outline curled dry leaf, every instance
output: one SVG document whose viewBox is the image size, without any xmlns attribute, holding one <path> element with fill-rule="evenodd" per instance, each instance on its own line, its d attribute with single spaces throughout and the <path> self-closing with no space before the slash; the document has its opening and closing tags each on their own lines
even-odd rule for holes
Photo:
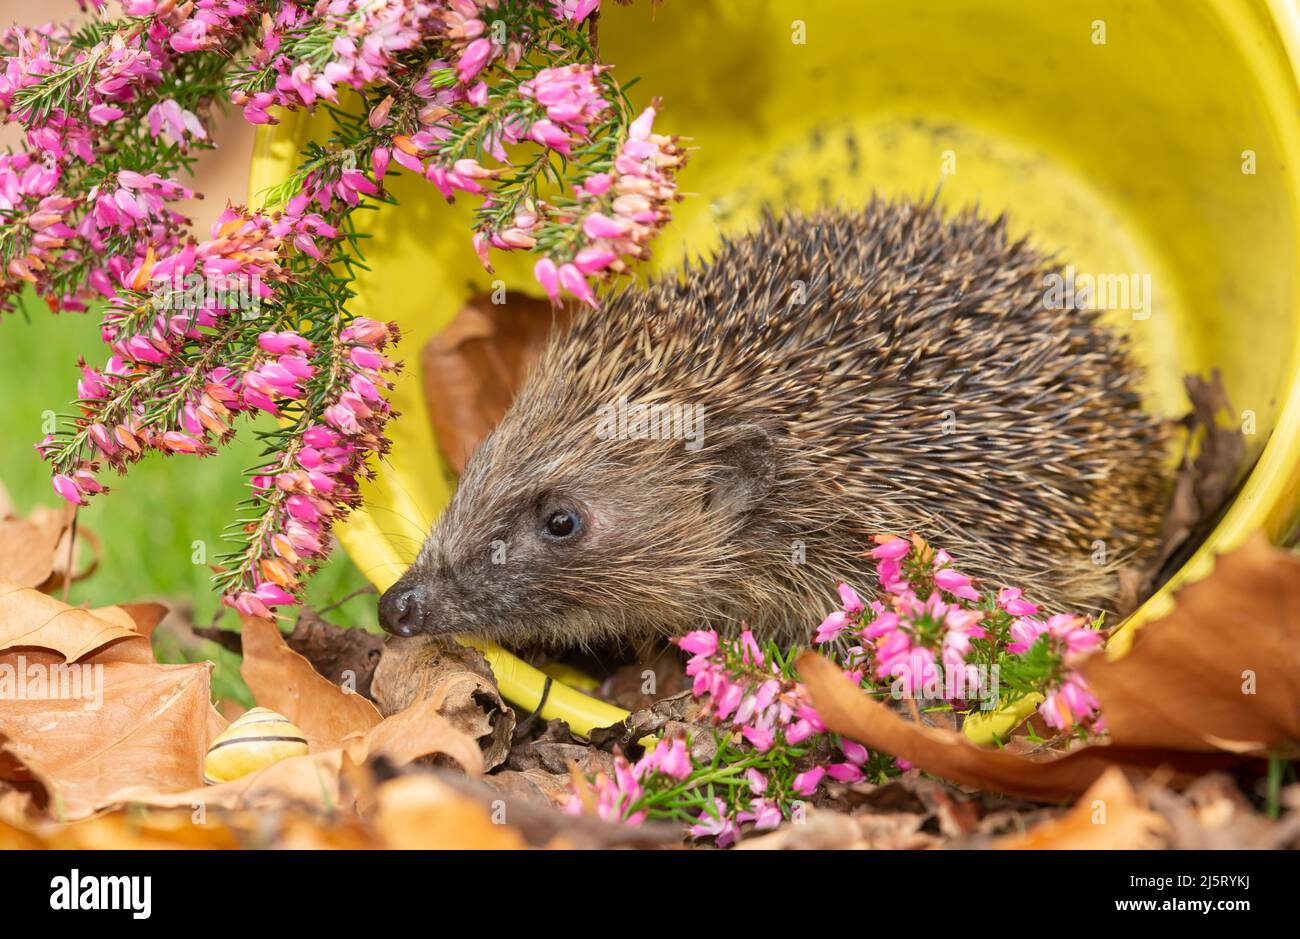
<svg viewBox="0 0 1300 939">
<path fill-rule="evenodd" d="M 374 825 L 386 846 L 398 849 L 517 849 L 527 847 L 527 843 L 516 829 L 493 818 L 487 806 L 453 788 L 432 774 L 413 773 L 387 781 L 379 787 Z"/>
<path fill-rule="evenodd" d="M 61 560 L 59 548 L 62 543 L 65 557 L 67 548 L 63 537 L 70 530 L 75 514 L 75 506 L 65 504 L 59 508 L 37 507 L 24 520 L 5 513 L 0 519 L 0 578 L 25 587 L 38 587 L 50 580 Z"/>
<path fill-rule="evenodd" d="M 360 694 L 341 688 L 319 674 L 303 656 L 289 648 L 274 622 L 246 616 L 242 621 L 243 664 L 240 671 L 258 704 L 280 713 L 303 731 L 313 752 L 336 748 L 351 735 L 364 734 L 380 723 L 381 716 L 372 703 Z"/>
<path fill-rule="evenodd" d="M 179 791 L 202 784 L 202 761 L 216 717 L 209 702 L 210 663 L 164 665 L 121 662 L 64 664 L 58 674 L 44 668 L 38 671 L 82 692 L 7 701 L 0 711 L 0 732 L 6 737 L 5 750 L 11 759 L 0 758 L 0 782 L 19 783 L 36 781 L 45 794 L 45 808 L 55 819 L 81 818 L 104 806 L 163 791 Z"/>
<path fill-rule="evenodd" d="M 1196 751 L 1222 750 L 1262 755 L 1275 748 L 1294 747 L 1300 739 L 1300 560 L 1293 553 L 1273 547 L 1261 533 L 1234 551 L 1219 557 L 1212 575 L 1177 591 L 1173 612 L 1139 630 L 1129 653 L 1113 661 L 1098 654 L 1083 664 L 1082 671 L 1100 702 L 1113 741 L 1122 745 Z"/>
<path fill-rule="evenodd" d="M 472 776 L 484 772 L 484 758 L 476 738 L 442 715 L 443 700 L 436 695 L 418 700 L 409 707 L 385 719 L 359 739 L 348 743 L 348 755 L 357 762 L 382 756 L 399 766 L 427 756 L 450 757 Z"/>
<path fill-rule="evenodd" d="M 529 365 L 540 354 L 554 323 L 568 318 L 566 310 L 555 311 L 547 300 L 528 297 L 512 291 L 507 303 L 493 303 L 490 295 L 484 294 L 472 298 L 447 327 L 429 340 L 422 353 L 422 370 L 427 404 L 438 445 L 451 468 L 458 474 L 463 471 L 466 460 L 503 416 L 526 374 Z"/>
<path fill-rule="evenodd" d="M 1174 767 L 1177 782 L 1240 762 L 1238 755 L 1218 753 L 1187 753 L 1175 750 L 1122 746 L 1117 744 L 1085 747 L 1062 756 L 1047 751 L 1026 755 L 979 747 L 959 732 L 908 722 L 865 693 L 828 660 L 813 652 L 804 652 L 797 661 L 798 670 L 824 723 L 831 731 L 906 760 L 928 773 L 965 785 L 1045 801 L 1060 801 L 1081 794 L 1113 764 L 1143 776 L 1161 767 Z"/>
<path fill-rule="evenodd" d="M 153 661 L 147 637 L 156 604 L 133 605 L 130 609 L 115 607 L 93 610 L 75 608 L 36 590 L 0 578 L 0 650 L 44 650 L 70 662 L 119 643 L 129 647 L 117 650 L 118 656 L 141 662 Z"/>
<path fill-rule="evenodd" d="M 348 683 L 360 694 L 372 698 L 371 686 L 374 672 L 382 653 L 384 644 L 383 637 L 359 628 L 340 627 L 325 621 L 316 611 L 305 607 L 300 613 L 291 633 L 285 636 L 285 642 L 292 649 L 305 657 L 317 672 L 336 685 Z"/>
<path fill-rule="evenodd" d="M 510 751 L 515 722 L 513 712 L 501 699 L 489 666 L 479 651 L 455 642 L 444 642 L 428 636 L 408 639 L 390 639 L 385 646 L 372 682 L 372 692 L 382 712 L 388 714 L 414 707 L 420 702 L 432 702 L 422 711 L 440 715 L 453 727 L 477 741 L 482 751 L 482 765 L 489 770 L 504 762 Z"/>
<path fill-rule="evenodd" d="M 537 805 L 546 805 L 559 808 L 567 804 L 572 793 L 569 773 L 558 774 L 539 767 L 523 770 L 505 769 L 483 778 L 484 784 L 504 794 L 513 795 Z"/>
<path fill-rule="evenodd" d="M 1081 748 L 1062 756 L 1042 752 L 1029 757 L 977 747 L 955 733 L 909 724 L 860 692 L 833 664 L 812 652 L 801 656 L 798 666 L 826 723 L 832 730 L 910 761 L 928 772 L 969 785 L 1045 800 L 1074 796 L 1093 784 L 1111 764 L 1141 775 L 1163 765 L 1174 771 L 1176 785 L 1194 774 L 1226 768 L 1300 740 L 1300 571 L 1300 558 L 1271 546 L 1261 534 L 1218 560 L 1213 574 L 1176 592 L 1173 612 L 1140 630 L 1128 655 L 1112 660 L 1098 653 L 1080 666 L 1099 702 L 1109 730 L 1109 743 Z"/>
<path fill-rule="evenodd" d="M 1275 822 L 1254 810 L 1234 780 L 1225 774 L 1213 774 L 1197 780 L 1181 793 L 1154 787 L 1143 793 L 1152 809 L 1160 814 L 1169 824 L 1168 847 L 1177 850 L 1246 850 L 1300 848 L 1300 811 L 1294 805 L 1288 814 Z"/>
<path fill-rule="evenodd" d="M 1022 834 L 1008 836 L 993 842 L 993 848 L 1028 850 L 1127 850 L 1164 848 L 1168 826 L 1161 816 L 1149 810 L 1119 768 L 1112 767 L 1099 777 L 1070 810 L 1058 818 L 1047 821 Z"/>
</svg>

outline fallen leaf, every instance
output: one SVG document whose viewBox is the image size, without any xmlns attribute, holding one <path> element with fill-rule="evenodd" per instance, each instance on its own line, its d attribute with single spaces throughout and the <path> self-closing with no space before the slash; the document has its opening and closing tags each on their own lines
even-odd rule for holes
<svg viewBox="0 0 1300 939">
<path fill-rule="evenodd" d="M 1274 821 L 1255 811 L 1232 779 L 1224 774 L 1213 774 L 1197 780 L 1181 793 L 1155 787 L 1146 795 L 1151 808 L 1167 821 L 1169 847 L 1176 850 L 1260 850 L 1289 848 L 1300 838 L 1300 812 L 1294 811 L 1279 821 Z"/>
<path fill-rule="evenodd" d="M 439 710 L 443 702 L 435 696 L 419 700 L 410 707 L 387 718 L 361 737 L 348 745 L 349 755 L 358 762 L 371 758 L 382 756 L 400 765 L 431 755 L 444 755 L 452 759 L 471 775 L 481 774 L 484 769 L 484 758 L 476 739 L 442 716 Z"/>
<path fill-rule="evenodd" d="M 506 412 L 529 367 L 543 349 L 554 324 L 567 320 L 566 309 L 554 310 L 549 302 L 512 291 L 506 303 L 493 303 L 490 295 L 484 293 L 471 299 L 446 328 L 437 333 L 423 348 L 421 360 L 426 399 L 438 446 L 454 472 L 460 475 L 468 458 Z"/>
<path fill-rule="evenodd" d="M 486 806 L 458 792 L 431 774 L 408 774 L 386 782 L 379 787 L 374 827 L 388 847 L 411 850 L 521 849 L 528 846 L 519 832 L 509 825 L 495 822 Z"/>
<path fill-rule="evenodd" d="M 1218 558 L 1212 575 L 1177 591 L 1172 612 L 1138 631 L 1130 652 L 1114 661 L 1099 653 L 1082 664 L 1082 672 L 1099 700 L 1112 739 L 1119 745 L 1198 751 L 1224 750 L 1264 755 L 1273 748 L 1294 747 L 1300 739 L 1300 557 L 1273 546 L 1259 533 L 1237 549 Z"/>
<path fill-rule="evenodd" d="M 801 654 L 796 665 L 822 720 L 831 731 L 904 759 L 927 772 L 961 784 L 1042 801 L 1062 801 L 1083 792 L 1114 764 L 1141 775 L 1172 764 L 1179 770 L 1178 781 L 1241 762 L 1236 754 L 1182 752 L 1111 744 L 1086 747 L 1061 756 L 1047 751 L 1026 756 L 1007 751 L 979 747 L 961 733 L 906 721 L 851 682 L 834 663 L 811 651 Z"/>
<path fill-rule="evenodd" d="M 479 743 L 484 769 L 492 769 L 505 761 L 510 751 L 515 724 L 514 713 L 501 699 L 490 668 L 481 652 L 455 642 L 426 637 L 416 637 L 411 639 L 389 639 L 375 671 L 371 690 L 382 712 L 388 715 L 409 707 L 423 699 L 432 699 L 431 708 L 424 709 L 441 716 L 453 727 Z"/>
<path fill-rule="evenodd" d="M 128 653 L 152 661 L 147 635 L 141 632 L 131 612 L 117 607 L 94 610 L 75 608 L 36 590 L 0 578 L 0 651 L 20 648 L 48 650 L 71 662 L 113 643 L 130 643 L 137 647 Z"/>
<path fill-rule="evenodd" d="M 557 774 L 540 768 L 523 770 L 505 769 L 483 777 L 484 784 L 500 792 L 522 798 L 536 804 L 559 808 L 567 804 L 572 793 L 569 773 Z"/>
<path fill-rule="evenodd" d="M 287 758 L 241 778 L 214 785 L 191 785 L 186 788 L 133 793 L 130 802 L 151 807 L 166 808 L 202 806 L 230 810 L 273 810 L 295 805 L 327 810 L 338 809 L 343 801 L 339 782 L 344 756 L 343 749 L 335 748 L 328 751 Z"/>
<path fill-rule="evenodd" d="M 1168 827 L 1162 818 L 1145 807 L 1124 775 L 1118 768 L 1112 767 L 1102 774 L 1071 809 L 1059 818 L 1042 823 L 1026 833 L 1001 838 L 993 843 L 993 848 L 1025 850 L 1130 850 L 1159 848 L 1165 846 L 1164 835 Z"/>
<path fill-rule="evenodd" d="M 6 515 L 0 518 L 0 579 L 26 587 L 36 588 L 48 581 L 54 573 L 57 565 L 59 548 L 75 517 L 75 506 L 67 504 L 55 509 L 38 505 L 25 519 Z"/>
<path fill-rule="evenodd" d="M 258 704 L 280 713 L 302 730 L 313 752 L 335 748 L 353 734 L 364 733 L 377 725 L 382 718 L 375 706 L 360 694 L 343 689 L 317 673 L 303 656 L 289 648 L 275 623 L 254 617 L 244 617 L 242 621 L 243 662 L 240 671 Z"/>
<path fill-rule="evenodd" d="M 304 608 L 300 613 L 290 634 L 284 637 L 289 648 L 305 657 L 318 673 L 334 684 L 343 685 L 346 681 L 359 694 L 368 698 L 372 697 L 371 688 L 374 672 L 383 652 L 385 638 L 362 629 L 339 627 L 326 621 L 312 609 Z"/>
<path fill-rule="evenodd" d="M 144 665 L 132 662 L 65 664 L 69 691 L 79 684 L 82 695 L 7 700 L 0 712 L 0 731 L 7 739 L 3 746 L 11 761 L 0 760 L 0 779 L 21 782 L 36 779 L 47 794 L 49 813 L 59 819 L 81 818 L 104 806 L 160 791 L 179 791 L 202 784 L 202 761 L 212 727 L 209 682 L 211 663 L 183 665 Z"/>
</svg>

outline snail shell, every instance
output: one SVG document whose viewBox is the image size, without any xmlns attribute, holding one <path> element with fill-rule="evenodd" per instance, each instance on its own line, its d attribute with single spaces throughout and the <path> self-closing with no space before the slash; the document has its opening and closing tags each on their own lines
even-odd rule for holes
<svg viewBox="0 0 1300 939">
<path fill-rule="evenodd" d="M 308 752 L 307 742 L 301 730 L 278 713 L 264 707 L 255 707 L 239 717 L 213 741 L 206 754 L 204 764 L 204 781 L 208 784 L 217 784 L 240 778 L 289 757 L 303 755 Z"/>
</svg>

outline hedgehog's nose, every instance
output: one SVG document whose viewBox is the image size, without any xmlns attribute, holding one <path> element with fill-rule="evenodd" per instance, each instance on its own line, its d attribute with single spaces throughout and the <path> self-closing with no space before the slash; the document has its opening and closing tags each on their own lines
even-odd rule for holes
<svg viewBox="0 0 1300 939">
<path fill-rule="evenodd" d="M 424 585 L 417 583 L 406 583 L 399 581 L 386 591 L 380 599 L 378 610 L 380 624 L 386 631 L 401 637 L 410 637 L 421 631 L 425 623 L 429 608 L 429 593 Z"/>
</svg>

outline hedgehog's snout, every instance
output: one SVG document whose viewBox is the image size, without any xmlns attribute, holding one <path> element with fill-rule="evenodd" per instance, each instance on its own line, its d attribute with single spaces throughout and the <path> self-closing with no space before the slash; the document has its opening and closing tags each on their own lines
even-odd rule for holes
<svg viewBox="0 0 1300 939">
<path fill-rule="evenodd" d="M 435 635 L 453 632 L 455 616 L 450 615 L 436 583 L 424 577 L 416 577 L 407 574 L 385 592 L 380 599 L 378 610 L 380 624 L 388 632 L 401 637 L 410 637 L 418 634 Z"/>
<path fill-rule="evenodd" d="M 379 622 L 386 631 L 401 637 L 410 637 L 424 630 L 424 625 L 429 606 L 427 588 L 420 583 L 399 581 L 382 594 L 378 608 Z"/>
</svg>

